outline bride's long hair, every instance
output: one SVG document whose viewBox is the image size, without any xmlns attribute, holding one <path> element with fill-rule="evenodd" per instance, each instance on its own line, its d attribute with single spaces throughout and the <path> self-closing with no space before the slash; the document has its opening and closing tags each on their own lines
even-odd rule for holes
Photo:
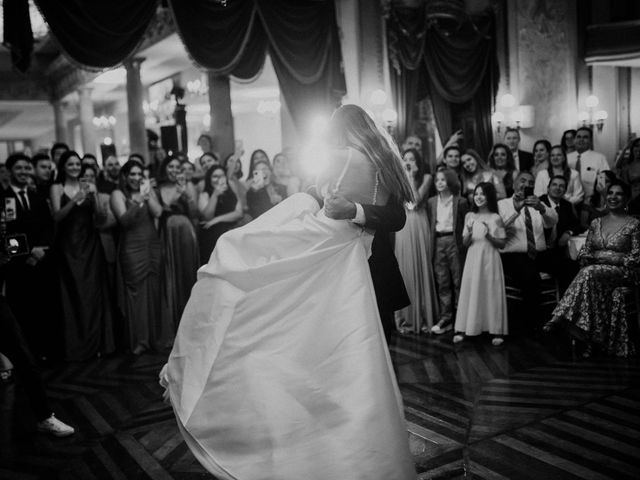
<svg viewBox="0 0 640 480">
<path fill-rule="evenodd" d="M 335 111 L 330 122 L 328 130 L 328 142 L 337 147 L 351 146 L 361 151 L 368 156 L 374 164 L 380 176 L 380 182 L 390 193 L 402 202 L 414 202 L 412 189 L 403 168 L 400 154 L 397 145 L 386 131 L 379 129 L 369 115 L 360 107 L 356 105 L 344 105 Z"/>
</svg>

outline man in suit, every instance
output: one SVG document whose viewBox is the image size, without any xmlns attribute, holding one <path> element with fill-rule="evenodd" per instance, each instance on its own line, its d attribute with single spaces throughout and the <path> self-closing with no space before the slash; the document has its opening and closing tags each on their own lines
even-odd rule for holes
<svg viewBox="0 0 640 480">
<path fill-rule="evenodd" d="M 519 130 L 514 128 L 506 128 L 504 140 L 506 145 L 508 146 L 512 153 L 516 170 L 530 172 L 534 164 L 533 154 L 519 149 L 519 144 L 521 140 Z"/>
<path fill-rule="evenodd" d="M 392 196 L 385 206 L 363 205 L 351 202 L 339 194 L 334 194 L 324 200 L 325 213 L 329 218 L 350 220 L 366 228 L 375 230 L 369 264 L 378 307 L 386 339 L 388 344 L 392 333 L 395 329 L 394 312 L 408 306 L 410 302 L 392 246 L 392 233 L 401 230 L 404 226 L 406 219 L 406 215 L 403 205 Z"/>
<path fill-rule="evenodd" d="M 547 206 L 555 210 L 558 216 L 558 221 L 555 226 L 545 231 L 545 235 L 547 239 L 547 250 L 541 254 L 541 268 L 545 271 L 554 275 L 558 280 L 562 294 L 578 272 L 577 263 L 568 257 L 566 250 L 569 239 L 580 231 L 579 221 L 574 212 L 572 204 L 563 197 L 568 186 L 565 177 L 559 175 L 551 178 L 548 185 L 548 193 L 539 198 Z"/>
<path fill-rule="evenodd" d="M 507 283 L 520 287 L 523 293 L 525 324 L 529 329 L 534 329 L 537 322 L 542 320 L 539 307 L 540 283 L 540 271 L 543 271 L 541 259 L 547 247 L 545 235 L 545 229 L 552 229 L 557 223 L 558 216 L 555 210 L 547 206 L 537 197 L 533 195 L 534 181 L 533 175 L 528 172 L 520 172 L 514 182 L 514 193 L 512 197 L 503 199 L 498 202 L 498 209 L 504 223 L 507 235 L 507 243 L 501 251 L 501 258 Z"/>
<path fill-rule="evenodd" d="M 49 260 L 49 248 L 52 242 L 53 223 L 46 200 L 28 188 L 29 173 L 32 168 L 29 157 L 23 154 L 13 154 L 6 160 L 6 165 L 10 172 L 10 187 L 0 195 L 0 204 L 4 209 L 7 237 L 13 237 L 17 250 L 4 269 L 5 291 L 8 304 L 18 320 L 33 352 L 40 358 L 47 357 L 60 348 L 59 342 L 54 339 L 61 335 L 55 306 L 57 304 L 56 285 L 52 263 Z"/>
</svg>

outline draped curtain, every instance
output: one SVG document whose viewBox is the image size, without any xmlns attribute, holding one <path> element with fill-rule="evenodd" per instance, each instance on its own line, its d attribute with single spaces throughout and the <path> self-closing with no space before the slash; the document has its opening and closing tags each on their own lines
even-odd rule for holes
<svg viewBox="0 0 640 480">
<path fill-rule="evenodd" d="M 480 18 L 468 19 L 455 28 L 449 25 L 445 29 L 438 23 L 428 21 L 423 6 L 419 8 L 392 8 L 387 23 L 390 59 L 392 63 L 392 78 L 393 94 L 399 109 L 399 134 L 401 138 L 412 131 L 412 105 L 429 94 L 431 98 L 437 125 L 442 141 L 446 141 L 454 130 L 454 114 L 463 110 L 474 117 L 474 132 L 466 132 L 467 138 L 472 137 L 475 148 L 486 154 L 492 145 L 492 132 L 490 122 L 491 109 L 497 86 L 498 78 L 493 16 L 489 15 Z"/>
<path fill-rule="evenodd" d="M 225 3 L 208 0 L 169 0 L 169 5 L 175 19 L 178 32 L 191 58 L 201 66 L 215 73 L 234 76 L 246 80 L 254 79 L 262 70 L 267 52 L 271 56 L 284 99 L 296 124 L 301 126 L 309 113 L 322 111 L 331 112 L 347 89 L 341 69 L 341 56 L 333 0 L 229 0 Z M 85 67 L 100 69 L 117 66 L 134 53 L 140 44 L 160 2 L 155 0 L 34 0 L 62 49 L 71 60 Z M 28 5 L 28 0 L 4 1 L 5 22 L 7 13 L 17 22 L 11 33 L 17 44 L 31 38 L 29 22 L 15 5 Z M 18 52 L 29 51 L 27 45 Z"/>
</svg>

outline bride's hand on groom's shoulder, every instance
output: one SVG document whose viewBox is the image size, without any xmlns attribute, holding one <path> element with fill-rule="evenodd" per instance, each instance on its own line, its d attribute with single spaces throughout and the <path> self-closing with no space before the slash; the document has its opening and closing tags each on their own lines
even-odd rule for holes
<svg viewBox="0 0 640 480">
<path fill-rule="evenodd" d="M 325 213 L 327 217 L 338 220 L 349 220 L 355 218 L 357 212 L 355 204 L 339 194 L 333 193 L 325 198 L 324 205 Z"/>
</svg>

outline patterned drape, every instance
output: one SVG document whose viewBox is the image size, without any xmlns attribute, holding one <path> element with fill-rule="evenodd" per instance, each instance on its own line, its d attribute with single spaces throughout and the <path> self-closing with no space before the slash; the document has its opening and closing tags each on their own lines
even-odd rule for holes
<svg viewBox="0 0 640 480">
<path fill-rule="evenodd" d="M 191 58 L 202 67 L 219 74 L 232 75 L 242 79 L 254 78 L 261 72 L 267 51 L 271 56 L 285 101 L 294 120 L 300 125 L 308 114 L 319 110 L 330 111 L 346 91 L 341 65 L 341 56 L 333 0 L 230 0 L 223 2 L 196 0 L 168 0 L 179 33 Z M 159 0 L 35 0 L 58 43 L 71 60 L 86 67 L 102 69 L 118 65 L 135 52 L 159 5 Z M 5 23 L 8 12 L 16 24 L 12 31 L 17 49 L 26 38 L 31 38 L 29 21 L 8 6 L 17 4 L 26 5 L 28 0 L 4 1 Z"/>
<path fill-rule="evenodd" d="M 462 107 L 474 117 L 474 132 L 465 132 L 466 138 L 472 138 L 476 148 L 482 152 L 488 152 L 492 143 L 492 131 L 490 121 L 491 109 L 497 86 L 498 74 L 495 47 L 495 30 L 492 13 L 479 18 L 467 19 L 457 26 L 447 25 L 446 29 L 439 23 L 430 21 L 425 14 L 424 5 L 419 8 L 392 8 L 387 19 L 389 54 L 392 65 L 392 80 L 393 92 L 399 111 L 399 139 L 412 131 L 412 104 L 430 94 L 437 125 L 443 143 L 453 132 L 454 111 L 460 111 Z"/>
</svg>

